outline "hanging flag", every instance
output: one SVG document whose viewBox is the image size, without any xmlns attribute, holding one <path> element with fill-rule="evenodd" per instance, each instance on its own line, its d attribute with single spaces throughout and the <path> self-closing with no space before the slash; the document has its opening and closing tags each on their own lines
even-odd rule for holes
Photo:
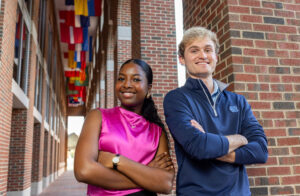
<svg viewBox="0 0 300 196">
<path fill-rule="evenodd" d="M 79 15 L 88 16 L 88 7 L 87 0 L 74 0 L 75 14 L 75 15 Z"/>
<path fill-rule="evenodd" d="M 83 37 L 82 50 L 84 51 L 88 51 L 89 49 L 89 38 L 88 31 L 88 27 L 84 27 L 83 30 Z"/>
<path fill-rule="evenodd" d="M 88 76 L 88 67 L 86 67 L 85 70 L 85 76 L 86 76 L 84 81 L 80 82 L 80 78 L 79 80 L 75 80 L 74 83 L 74 85 L 79 87 L 88 86 L 89 77 Z"/>
<path fill-rule="evenodd" d="M 95 9 L 94 0 L 88 0 L 88 10 L 89 16 L 95 16 Z"/>
<path fill-rule="evenodd" d="M 70 43 L 70 32 L 69 27 L 65 25 L 62 23 L 60 23 L 61 38 L 61 42 L 68 43 Z"/>
<path fill-rule="evenodd" d="M 79 68 L 80 70 L 81 66 L 81 62 L 77 62 L 77 68 Z"/>
<path fill-rule="evenodd" d="M 69 51 L 68 54 L 68 67 L 70 68 L 74 68 L 72 69 L 76 68 L 77 65 L 75 61 L 74 60 L 74 51 Z"/>
<path fill-rule="evenodd" d="M 59 11 L 59 16 L 61 20 L 64 20 L 64 24 L 68 26 L 74 26 L 75 24 L 75 18 L 74 11 L 72 10 L 63 10 Z"/>
<path fill-rule="evenodd" d="M 74 0 L 65 0 L 65 4 L 66 6 L 73 5 L 74 5 Z"/>
<path fill-rule="evenodd" d="M 70 30 L 72 28 L 73 30 L 73 38 L 72 36 L 71 30 L 70 32 L 71 40 L 73 39 L 75 41 L 72 43 L 83 43 L 83 29 L 81 28 L 71 27 L 70 26 Z"/>
<path fill-rule="evenodd" d="M 101 16 L 101 2 L 102 4 L 101 0 L 88 0 L 88 12 L 89 16 Z"/>
<path fill-rule="evenodd" d="M 81 57 L 81 52 L 79 51 L 75 51 L 74 54 L 74 61 L 79 62 L 81 62 L 81 58 L 80 55 Z"/>
<path fill-rule="evenodd" d="M 64 52 L 64 58 L 68 58 L 68 52 Z"/>
<path fill-rule="evenodd" d="M 82 27 L 89 27 L 90 25 L 90 17 L 88 16 L 82 16 L 81 14 L 80 19 L 81 28 Z"/>
<path fill-rule="evenodd" d="M 80 71 L 65 71 L 65 76 L 68 77 L 80 77 Z"/>
<path fill-rule="evenodd" d="M 81 62 L 86 62 L 86 51 L 81 51 Z"/>
<path fill-rule="evenodd" d="M 74 52 L 75 48 L 75 44 L 68 44 L 68 50 L 73 50 Z"/>
</svg>

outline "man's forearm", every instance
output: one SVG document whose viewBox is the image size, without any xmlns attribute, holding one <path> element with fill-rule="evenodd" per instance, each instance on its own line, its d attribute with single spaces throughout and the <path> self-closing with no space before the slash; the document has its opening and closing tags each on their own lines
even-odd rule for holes
<svg viewBox="0 0 300 196">
<path fill-rule="evenodd" d="M 228 153 L 230 153 L 234 151 L 236 149 L 244 145 L 248 144 L 248 140 L 244 136 L 237 134 L 233 135 L 226 136 L 227 140 L 228 139 L 229 144 Z"/>
</svg>

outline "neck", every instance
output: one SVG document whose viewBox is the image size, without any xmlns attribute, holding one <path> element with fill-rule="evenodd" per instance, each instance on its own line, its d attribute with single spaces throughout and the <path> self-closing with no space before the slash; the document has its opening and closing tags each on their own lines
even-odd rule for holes
<svg viewBox="0 0 300 196">
<path fill-rule="evenodd" d="M 141 110 L 142 108 L 137 106 L 133 107 L 127 106 L 121 104 L 121 106 L 119 106 L 127 110 L 135 113 L 141 115 Z"/>
<path fill-rule="evenodd" d="M 198 77 L 193 77 L 191 78 L 198 79 L 199 79 L 203 81 L 203 82 L 206 86 L 210 93 L 212 93 L 214 90 L 213 78 L 211 77 L 204 77 L 206 78 Z"/>
</svg>

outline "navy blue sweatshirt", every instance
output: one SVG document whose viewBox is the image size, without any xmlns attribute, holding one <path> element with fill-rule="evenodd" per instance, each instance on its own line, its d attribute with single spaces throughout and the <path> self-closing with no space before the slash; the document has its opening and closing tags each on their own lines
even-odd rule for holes
<svg viewBox="0 0 300 196">
<path fill-rule="evenodd" d="M 164 110 L 167 124 L 174 139 L 175 143 L 175 148 L 178 165 L 177 182 L 177 195 L 216 196 L 246 196 L 251 195 L 249 188 L 248 176 L 244 164 L 265 163 L 268 157 L 267 142 L 263 129 L 256 119 L 251 110 L 251 107 L 243 96 L 225 90 L 225 84 L 217 81 L 218 86 L 221 91 L 214 103 L 209 92 L 204 83 L 200 80 L 189 78 L 184 86 L 171 91 L 167 94 L 164 100 Z M 216 160 L 216 158 L 226 155 L 228 153 L 229 145 L 226 135 L 241 134 L 247 138 L 248 144 L 235 150 L 236 156 L 235 163 L 228 163 Z M 190 122 L 193 118 L 204 128 L 205 134 L 192 126 Z"/>
</svg>

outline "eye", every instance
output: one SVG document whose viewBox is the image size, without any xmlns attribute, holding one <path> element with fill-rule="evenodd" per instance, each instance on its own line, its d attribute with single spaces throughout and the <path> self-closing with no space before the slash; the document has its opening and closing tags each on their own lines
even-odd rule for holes
<svg viewBox="0 0 300 196">
<path fill-rule="evenodd" d="M 212 49 L 211 48 L 207 48 L 204 50 L 207 54 L 208 53 L 212 52 Z"/>
<path fill-rule="evenodd" d="M 118 77 L 118 79 L 116 80 L 120 81 L 124 81 L 124 78 L 122 77 Z"/>
<path fill-rule="evenodd" d="M 134 78 L 133 81 L 136 82 L 140 82 L 142 80 L 139 78 Z"/>
</svg>

